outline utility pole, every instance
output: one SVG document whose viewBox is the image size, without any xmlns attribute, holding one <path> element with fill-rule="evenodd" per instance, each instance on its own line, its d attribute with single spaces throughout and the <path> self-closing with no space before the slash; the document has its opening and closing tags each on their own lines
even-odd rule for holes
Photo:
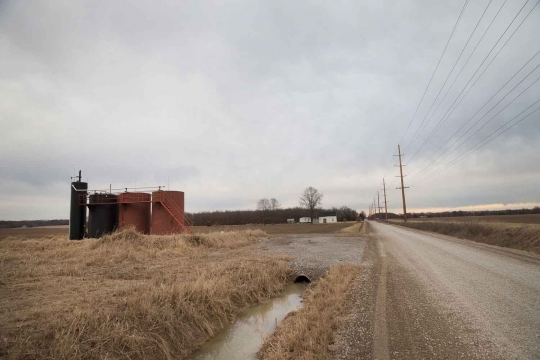
<svg viewBox="0 0 540 360">
<path fill-rule="evenodd" d="M 384 197 L 385 211 L 386 217 L 386 221 L 388 221 L 387 203 L 387 199 L 385 185 L 385 181 L 383 177 L 383 185 Z"/>
<path fill-rule="evenodd" d="M 400 146 L 398 143 L 398 147 L 399 165 L 400 169 L 401 187 L 396 189 L 401 189 L 402 191 L 403 214 L 404 218 L 404 222 L 407 222 L 406 204 L 405 193 L 405 188 L 409 188 L 404 186 L 403 174 L 402 167 L 403 167 L 402 162 L 402 155 L 400 151 Z"/>
<path fill-rule="evenodd" d="M 377 191 L 377 202 L 379 211 L 379 215 L 381 214 L 380 201 L 379 191 Z M 380 216 L 379 217 L 380 219 Z"/>
<path fill-rule="evenodd" d="M 373 205 L 375 212 L 376 217 L 378 220 L 377 214 L 376 201 L 375 197 L 374 199 Z"/>
</svg>

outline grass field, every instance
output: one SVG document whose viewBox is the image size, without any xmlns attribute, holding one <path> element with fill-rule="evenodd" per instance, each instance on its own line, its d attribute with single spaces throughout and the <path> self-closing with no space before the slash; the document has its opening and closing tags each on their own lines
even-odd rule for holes
<svg viewBox="0 0 540 360">
<path fill-rule="evenodd" d="M 395 223 L 401 226 L 457 237 L 487 244 L 540 253 L 540 225 L 535 224 L 512 222 L 478 221 L 438 221 L 434 219 L 429 220 L 401 222 Z"/>
<path fill-rule="evenodd" d="M 67 235 L 37 239 L 11 236 L 0 240 L 0 358 L 21 359 L 47 358 L 82 359 L 174 359 L 183 357 L 232 322 L 240 311 L 260 301 L 277 295 L 292 278 L 287 257 L 260 252 L 254 246 L 265 233 L 259 230 L 195 235 L 145 236 L 128 229 L 102 238 L 82 241 L 69 241 Z M 34 235 L 38 229 L 31 229 Z"/>
<path fill-rule="evenodd" d="M 527 224 L 540 224 L 540 214 L 527 214 L 523 215 L 501 215 L 479 216 L 450 217 L 426 218 L 422 219 L 416 218 L 408 220 L 412 221 L 425 221 L 448 222 L 497 222 L 504 223 Z M 400 222 L 401 220 L 397 219 L 393 219 L 392 222 Z"/>
<path fill-rule="evenodd" d="M 333 233 L 342 229 L 352 226 L 354 222 L 346 223 L 324 224 L 286 224 L 264 225 L 236 225 L 214 226 L 209 227 L 205 226 L 198 226 L 192 228 L 195 234 L 203 233 L 220 232 L 232 232 L 248 230 L 262 230 L 269 234 L 303 234 L 326 233 Z M 0 229 L 0 239 L 12 236 L 31 238 L 40 238 L 46 236 L 64 236 L 68 234 L 69 226 L 53 226 L 49 227 L 17 228 L 4 228 Z"/>
</svg>

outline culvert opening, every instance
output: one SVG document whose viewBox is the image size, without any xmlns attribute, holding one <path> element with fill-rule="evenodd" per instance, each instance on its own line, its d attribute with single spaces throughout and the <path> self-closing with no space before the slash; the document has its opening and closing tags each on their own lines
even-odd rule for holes
<svg viewBox="0 0 540 360">
<path fill-rule="evenodd" d="M 300 275 L 295 278 L 294 283 L 311 283 L 311 280 L 305 275 Z"/>
</svg>

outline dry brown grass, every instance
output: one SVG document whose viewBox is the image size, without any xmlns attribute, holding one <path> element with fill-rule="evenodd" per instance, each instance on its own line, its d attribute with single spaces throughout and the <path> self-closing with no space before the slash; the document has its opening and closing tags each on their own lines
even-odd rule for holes
<svg viewBox="0 0 540 360">
<path fill-rule="evenodd" d="M 540 214 L 518 214 L 514 215 L 498 215 L 476 216 L 447 217 L 421 218 L 417 218 L 409 219 L 409 221 L 424 221 L 447 222 L 485 222 L 502 223 L 525 224 L 533 224 L 540 225 Z M 402 219 L 391 219 L 390 222 L 402 222 Z"/>
<path fill-rule="evenodd" d="M 347 223 L 321 224 L 285 224 L 263 225 L 235 225 L 213 226 L 209 227 L 205 226 L 197 226 L 192 228 L 195 234 L 202 234 L 219 232 L 234 232 L 250 230 L 261 230 L 268 234 L 305 234 L 328 233 L 333 233 L 347 227 L 351 227 L 351 222 Z M 67 236 L 68 232 L 69 226 L 57 226 L 53 227 L 16 228 L 4 228 L 0 229 L 0 239 L 12 236 L 28 238 L 40 238 L 46 236 Z"/>
<path fill-rule="evenodd" d="M 268 360 L 301 359 L 307 360 L 328 359 L 330 355 L 328 347 L 331 343 L 339 322 L 339 316 L 343 309 L 348 292 L 353 280 L 360 274 L 360 266 L 352 264 L 339 264 L 333 266 L 326 276 L 308 290 L 304 296 L 304 306 L 299 311 L 290 313 L 271 336 L 266 340 L 258 354 L 258 358 Z"/>
<path fill-rule="evenodd" d="M 264 233 L 256 231 L 188 236 L 143 236 L 131 230 L 125 230 L 99 240 L 69 241 L 66 236 L 35 239 L 6 238 L 0 241 L 0 354 L 12 359 L 47 358 L 99 359 L 175 359 L 182 358 L 233 321 L 237 314 L 248 306 L 281 292 L 291 275 L 285 258 L 260 253 L 249 245 L 257 242 Z"/>
<path fill-rule="evenodd" d="M 533 225 L 521 225 L 502 223 L 467 222 L 431 221 L 410 221 L 406 223 L 399 223 L 399 225 L 420 230 L 429 231 L 493 245 L 540 253 L 540 227 Z"/>
</svg>

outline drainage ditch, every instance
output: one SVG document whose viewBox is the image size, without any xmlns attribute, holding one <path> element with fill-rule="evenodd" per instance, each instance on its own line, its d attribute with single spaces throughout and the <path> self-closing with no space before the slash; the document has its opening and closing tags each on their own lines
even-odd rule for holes
<svg viewBox="0 0 540 360">
<path fill-rule="evenodd" d="M 192 360 L 205 360 L 256 359 L 256 354 L 263 342 L 266 336 L 273 333 L 278 324 L 282 321 L 289 312 L 299 309 L 302 305 L 301 296 L 310 280 L 303 275 L 296 278 L 295 282 L 287 286 L 281 295 L 265 302 L 254 306 L 241 314 L 233 325 L 219 333 L 207 342 L 196 352 L 187 359 Z"/>
</svg>

